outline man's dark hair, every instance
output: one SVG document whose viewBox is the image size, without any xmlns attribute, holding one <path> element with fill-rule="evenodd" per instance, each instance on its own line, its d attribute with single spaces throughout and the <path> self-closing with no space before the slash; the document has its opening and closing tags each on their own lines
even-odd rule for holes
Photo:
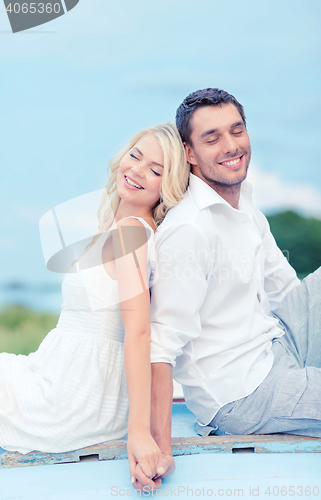
<svg viewBox="0 0 321 500">
<path fill-rule="evenodd" d="M 199 90 L 189 94 L 178 108 L 176 114 L 176 125 L 183 141 L 191 145 L 191 119 L 195 110 L 201 107 L 210 106 L 219 106 L 223 104 L 231 103 L 236 107 L 240 114 L 244 124 L 246 127 L 246 121 L 243 106 L 238 102 L 234 96 L 223 90 L 215 88 L 206 88 L 208 89 Z"/>
</svg>

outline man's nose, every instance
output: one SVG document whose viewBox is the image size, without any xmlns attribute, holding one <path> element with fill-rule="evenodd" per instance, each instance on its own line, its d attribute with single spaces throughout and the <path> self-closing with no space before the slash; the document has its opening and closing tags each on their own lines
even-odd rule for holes
<svg viewBox="0 0 321 500">
<path fill-rule="evenodd" d="M 237 152 L 238 148 L 238 146 L 237 142 L 233 136 L 229 134 L 225 134 L 227 135 L 224 135 L 222 139 L 223 139 L 221 145 L 222 143 L 222 152 L 225 154 L 233 152 Z"/>
</svg>

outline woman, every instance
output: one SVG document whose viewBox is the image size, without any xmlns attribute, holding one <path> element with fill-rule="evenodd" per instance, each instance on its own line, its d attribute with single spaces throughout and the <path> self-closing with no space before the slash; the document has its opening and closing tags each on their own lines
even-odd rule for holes
<svg viewBox="0 0 321 500">
<path fill-rule="evenodd" d="M 62 291 L 64 300 L 57 327 L 48 334 L 36 352 L 26 356 L 0 353 L 0 447 L 25 453 L 34 450 L 45 452 L 63 452 L 122 437 L 126 434 L 128 425 L 128 454 L 131 474 L 138 463 L 147 477 L 154 477 L 161 454 L 150 433 L 150 403 L 151 381 L 150 359 L 149 288 L 153 265 L 153 234 L 169 209 L 179 202 L 186 188 L 189 174 L 183 146 L 174 125 L 166 124 L 144 130 L 133 137 L 127 148 L 110 163 L 110 179 L 99 210 L 99 232 L 63 280 Z"/>
</svg>

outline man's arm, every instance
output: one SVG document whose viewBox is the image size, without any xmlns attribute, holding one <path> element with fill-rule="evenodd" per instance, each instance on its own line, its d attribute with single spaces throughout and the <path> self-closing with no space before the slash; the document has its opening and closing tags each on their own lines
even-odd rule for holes
<svg viewBox="0 0 321 500">
<path fill-rule="evenodd" d="M 270 302 L 271 311 L 273 311 L 277 308 L 289 291 L 300 283 L 295 271 L 277 245 L 271 232 L 269 224 L 266 218 L 262 213 L 258 211 L 259 221 L 262 231 L 262 237 L 265 255 L 265 270 L 264 268 L 265 277 L 264 288 Z"/>
<path fill-rule="evenodd" d="M 162 452 L 163 458 L 158 465 L 157 470 L 157 475 L 164 477 L 173 473 L 175 469 L 175 465 L 171 449 L 171 425 L 172 409 L 173 387 L 173 381 L 172 366 L 167 363 L 152 363 L 152 387 L 151 410 L 151 433 Z"/>
<path fill-rule="evenodd" d="M 163 476 L 168 475 L 174 471 L 174 463 L 171 450 L 171 417 L 173 392 L 172 377 L 172 366 L 175 366 L 176 358 L 182 355 L 184 347 L 191 341 L 200 335 L 201 327 L 200 310 L 203 304 L 207 291 L 207 276 L 209 257 L 209 246 L 207 238 L 203 231 L 197 226 L 191 223 L 171 226 L 160 232 L 157 247 L 158 270 L 159 274 L 152 288 L 151 317 L 151 341 L 152 384 L 151 429 L 152 434 L 164 457 L 157 468 L 157 473 Z M 162 468 L 167 469 L 163 473 Z"/>
</svg>

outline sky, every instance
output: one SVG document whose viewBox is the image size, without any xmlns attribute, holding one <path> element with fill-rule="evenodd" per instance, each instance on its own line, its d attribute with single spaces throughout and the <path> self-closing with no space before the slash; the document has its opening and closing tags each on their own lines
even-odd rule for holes
<svg viewBox="0 0 321 500">
<path fill-rule="evenodd" d="M 320 0 L 164 0 L 155 2 L 140 0 L 81 0 L 70 12 L 48 23 L 20 33 L 12 33 L 3 2 L 0 2 L 0 152 L 1 172 L 0 221 L 0 283 L 11 281 L 58 281 L 62 278 L 46 269 L 39 236 L 39 221 L 43 214 L 59 204 L 101 188 L 106 184 L 106 173 L 109 157 L 137 131 L 154 124 L 173 120 L 178 106 L 188 93 L 201 88 L 220 87 L 233 94 L 244 106 L 252 148 L 252 158 L 249 177 L 254 186 L 255 202 L 266 214 L 290 208 L 306 215 L 321 218 L 321 170 L 318 159 L 321 130 L 321 93 L 321 31 L 319 25 L 321 6 Z"/>
</svg>

